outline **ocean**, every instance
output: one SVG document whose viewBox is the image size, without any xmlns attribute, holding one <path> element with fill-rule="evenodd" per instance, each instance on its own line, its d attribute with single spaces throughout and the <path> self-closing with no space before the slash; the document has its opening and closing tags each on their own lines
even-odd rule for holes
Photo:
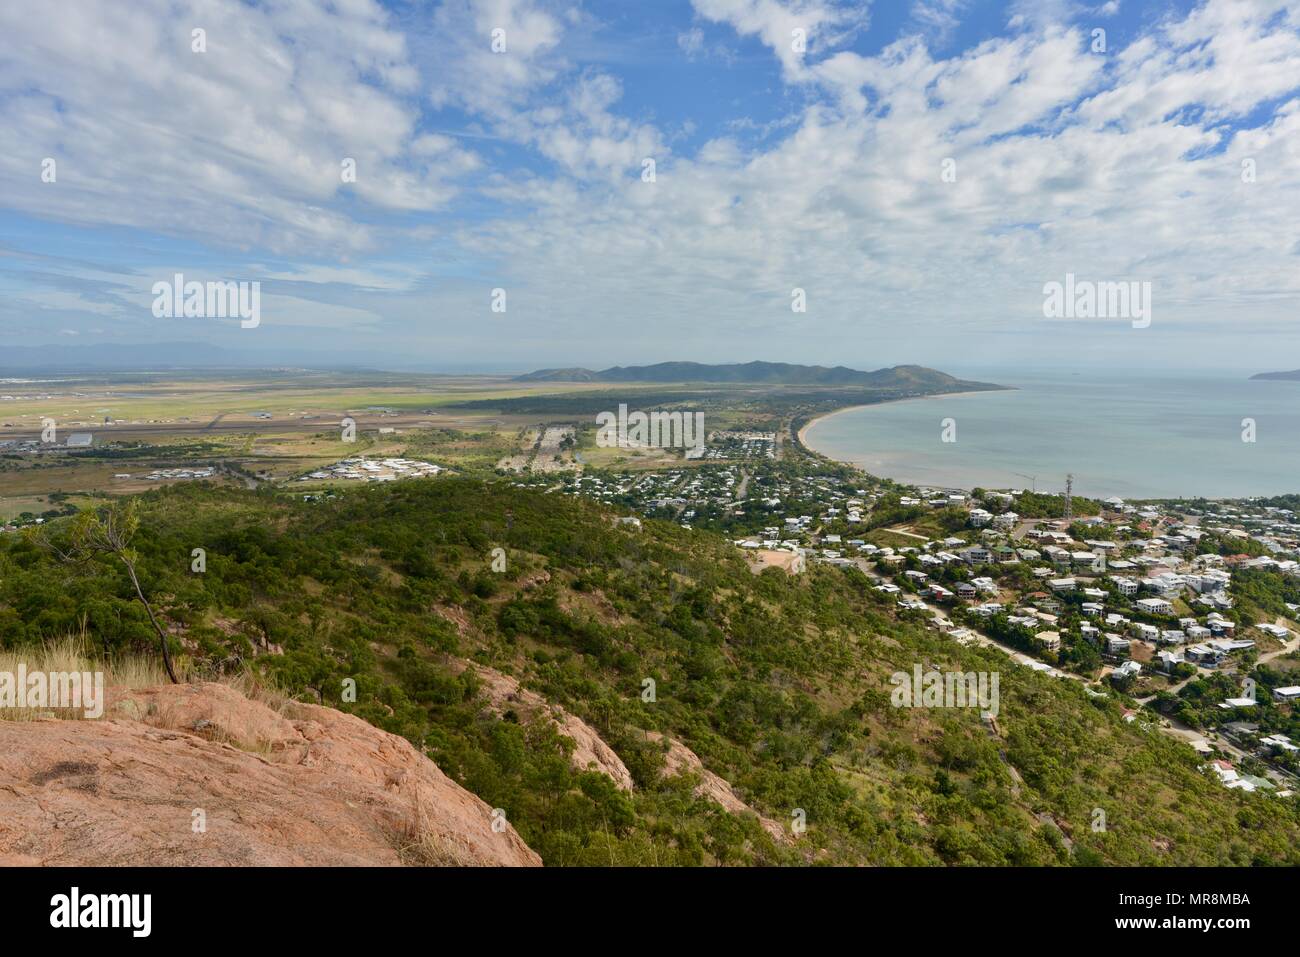
<svg viewBox="0 0 1300 957">
<path fill-rule="evenodd" d="M 1131 372 L 1120 374 L 985 373 L 973 378 L 1014 387 L 1016 391 L 974 393 L 889 402 L 840 412 L 813 423 L 805 435 L 808 446 L 832 458 L 858 465 L 874 474 L 913 484 L 958 488 L 1035 488 L 1040 491 L 1063 491 L 1067 473 L 1073 473 L 1075 494 L 1123 498 L 1236 497 L 1300 492 L 1300 381 L 1251 381 L 1245 373 L 1182 374 Z M 945 418 L 954 421 L 955 442 L 942 442 Z M 1252 419 L 1254 442 L 1242 440 L 1249 431 Z"/>
</svg>

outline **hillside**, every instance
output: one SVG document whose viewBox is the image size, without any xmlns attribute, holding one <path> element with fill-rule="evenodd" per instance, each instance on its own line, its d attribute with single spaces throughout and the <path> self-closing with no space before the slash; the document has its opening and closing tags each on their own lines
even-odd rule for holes
<svg viewBox="0 0 1300 957">
<path fill-rule="evenodd" d="M 579 367 L 568 367 L 537 370 L 533 372 L 514 377 L 513 381 L 525 382 L 536 381 L 579 382 L 598 381 L 602 373 Z"/>
<path fill-rule="evenodd" d="M 713 365 L 690 362 L 667 362 L 646 366 L 614 367 L 597 372 L 581 368 L 545 369 L 517 377 L 514 381 L 619 382 L 658 383 L 741 383 L 793 385 L 850 386 L 893 389 L 910 386 L 920 390 L 951 390 L 958 387 L 983 388 L 1000 388 L 988 384 L 967 382 L 938 371 L 915 365 L 899 366 L 867 372 L 850 369 L 842 366 L 830 367 L 756 361 L 750 363 Z"/>
<path fill-rule="evenodd" d="M 1294 381 L 1300 380 L 1300 370 L 1258 373 L 1251 376 L 1251 380 L 1271 380 Z"/>
<path fill-rule="evenodd" d="M 611 511 L 583 500 L 467 479 L 447 478 L 362 487 L 316 503 L 270 492 L 180 486 L 140 497 L 142 526 L 136 540 L 143 585 L 164 610 L 182 669 L 214 675 L 248 666 L 300 698 L 346 711 L 406 740 L 489 808 L 501 808 L 524 842 L 548 865 L 855 864 L 887 865 L 1300 864 L 1300 822 L 1292 802 L 1222 788 L 1185 744 L 1126 721 L 1117 698 L 1091 698 L 1082 687 L 1011 664 L 998 651 L 964 646 L 905 617 L 856 570 L 815 566 L 793 579 L 774 569 L 754 576 L 735 547 L 720 537 L 653 520 L 638 529 L 613 524 Z M 90 647 L 147 653 L 155 639 L 120 567 L 64 567 L 34 541 L 0 538 L 0 646 L 11 648 L 85 630 Z M 916 667 L 1001 673 L 1001 703 L 995 726 L 965 708 L 893 708 L 889 675 Z M 207 551 L 206 573 L 189 571 L 194 547 Z M 492 572 L 492 549 L 505 549 L 506 571 Z M 356 702 L 343 700 L 348 678 L 357 682 Z M 1106 830 L 1092 829 L 1098 807 L 1106 813 Z"/>
<path fill-rule="evenodd" d="M 389 866 L 401 864 L 534 865 L 541 863 L 507 824 L 494 831 L 492 809 L 454 783 L 406 741 L 334 709 L 290 702 L 281 713 L 222 684 L 207 683 L 114 693 L 105 720 L 0 721 L 0 773 L 8 785 L 0 791 L 0 865 L 163 866 Z"/>
</svg>

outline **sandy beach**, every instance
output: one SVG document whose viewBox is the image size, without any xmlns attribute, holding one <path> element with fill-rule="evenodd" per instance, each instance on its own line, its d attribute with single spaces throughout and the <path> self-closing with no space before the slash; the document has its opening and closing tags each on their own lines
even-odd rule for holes
<svg viewBox="0 0 1300 957">
<path fill-rule="evenodd" d="M 812 418 L 800 428 L 797 434 L 799 443 L 811 451 L 817 451 L 808 444 L 807 434 L 817 425 L 835 416 L 852 411 L 864 408 L 891 403 L 944 398 L 961 395 L 967 395 L 993 391 L 1007 391 L 1004 389 L 992 390 L 982 389 L 942 393 L 920 396 L 911 396 L 885 400 L 881 402 L 846 406 Z"/>
</svg>

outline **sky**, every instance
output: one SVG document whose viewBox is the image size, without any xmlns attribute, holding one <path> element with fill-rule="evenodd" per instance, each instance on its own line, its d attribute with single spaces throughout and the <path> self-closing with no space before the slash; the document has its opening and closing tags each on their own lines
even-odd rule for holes
<svg viewBox="0 0 1300 957">
<path fill-rule="evenodd" d="M 934 0 L 845 4 L 836 0 L 443 0 L 60 0 L 58 17 L 35 16 L 21 4 L 0 4 L 0 345 L 44 349 L 180 343 L 239 351 L 281 366 L 339 360 L 428 371 L 766 360 L 871 368 L 911 362 L 957 372 L 982 368 L 1235 369 L 1255 371 L 1300 368 L 1300 2 L 1210 0 L 1206 3 Z M 1082 281 L 1150 283 L 1150 320 L 1045 316 L 1046 284 Z M 185 281 L 259 283 L 260 319 L 157 315 L 155 284 Z"/>
</svg>

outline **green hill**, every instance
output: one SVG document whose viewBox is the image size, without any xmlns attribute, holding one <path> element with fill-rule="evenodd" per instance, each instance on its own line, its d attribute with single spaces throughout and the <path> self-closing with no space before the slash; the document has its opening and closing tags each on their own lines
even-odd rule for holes
<svg viewBox="0 0 1300 957">
<path fill-rule="evenodd" d="M 615 524 L 611 512 L 587 501 L 466 479 L 443 478 L 350 489 L 326 500 L 194 485 L 152 492 L 138 499 L 142 523 L 135 542 L 143 586 L 170 621 L 181 666 L 201 672 L 249 666 L 306 699 L 350 711 L 423 747 L 445 772 L 506 816 L 549 865 L 644 865 L 818 863 L 895 865 L 1210 864 L 1300 864 L 1300 826 L 1293 801 L 1223 789 L 1188 746 L 1124 718 L 1117 698 L 1091 698 L 1080 685 L 1014 666 L 998 651 L 962 646 L 900 614 L 857 570 L 815 566 L 802 575 L 751 574 L 737 548 L 719 537 L 652 520 L 637 528 Z M 34 540 L 0 536 L 0 647 L 11 648 L 83 631 L 90 646 L 112 654 L 153 649 L 152 631 L 119 565 L 65 566 Z M 635 786 L 624 792 L 603 774 L 573 768 L 570 740 L 522 708 L 494 709 L 466 660 L 496 669 L 587 722 L 626 764 Z M 1000 710 L 993 728 L 970 708 L 893 708 L 889 676 L 916 666 L 1000 673 Z M 752 815 L 731 813 L 697 792 L 698 776 L 667 773 L 663 749 L 651 731 L 684 742 L 754 810 L 787 826 L 802 815 L 807 832 L 776 841 Z M 206 549 L 206 573 L 189 571 L 194 548 Z M 505 549 L 506 571 L 491 571 L 494 548 Z M 356 702 L 345 700 L 346 678 L 356 681 Z"/>
<path fill-rule="evenodd" d="M 910 387 L 920 390 L 951 390 L 964 386 L 987 389 L 1000 387 L 982 383 L 968 382 L 926 367 L 907 365 L 866 372 L 840 366 L 830 367 L 756 361 L 742 364 L 704 364 L 692 362 L 667 362 L 646 366 L 614 367 L 597 372 L 583 368 L 545 369 L 517 377 L 515 381 L 618 382 L 659 383 L 736 383 L 788 385 L 853 386 L 888 389 Z"/>
</svg>

